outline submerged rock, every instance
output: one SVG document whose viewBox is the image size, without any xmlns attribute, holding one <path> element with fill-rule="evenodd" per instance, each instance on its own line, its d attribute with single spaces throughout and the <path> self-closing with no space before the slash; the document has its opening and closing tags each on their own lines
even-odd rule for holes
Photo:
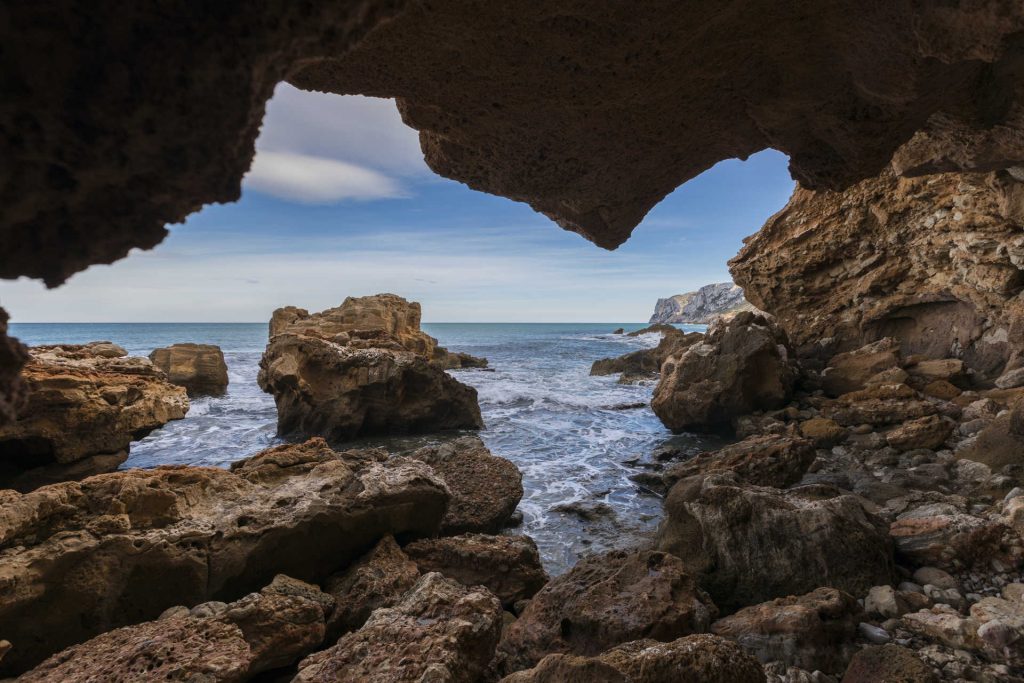
<svg viewBox="0 0 1024 683">
<path fill-rule="evenodd" d="M 140 439 L 169 421 L 184 418 L 189 406 L 185 390 L 167 382 L 162 372 L 145 358 L 129 357 L 123 349 L 109 342 L 94 342 L 90 344 L 34 347 L 22 374 L 22 381 L 27 391 L 27 399 L 14 422 L 0 426 L 0 486 L 25 490 L 56 481 L 76 479 L 114 470 L 126 459 L 131 441 Z"/>
<path fill-rule="evenodd" d="M 0 490 L 0 622 L 13 649 L 0 663 L 0 674 L 23 670 L 57 650 L 115 627 L 154 618 L 171 605 L 233 599 L 265 584 L 280 571 L 300 579 L 320 581 L 387 534 L 430 535 L 438 530 L 449 496 L 442 480 L 422 462 L 400 458 L 384 459 L 378 451 L 333 453 L 321 439 L 304 444 L 281 446 L 251 457 L 229 472 L 223 469 L 175 466 L 98 475 L 80 482 L 51 485 L 26 494 Z"/>
<path fill-rule="evenodd" d="M 437 573 L 429 573 L 419 579 L 413 588 L 394 606 L 376 610 L 362 628 L 344 636 L 332 647 L 309 656 L 301 662 L 294 683 L 392 683 L 396 681 L 436 681 L 440 683 L 476 683 L 492 659 L 501 631 L 501 608 L 498 600 L 483 587 L 467 588 Z"/>
<path fill-rule="evenodd" d="M 335 443 L 362 435 L 419 433 L 453 429 L 476 429 L 483 426 L 475 390 L 446 374 L 447 352 L 439 348 L 433 338 L 419 330 L 420 306 L 393 295 L 346 299 L 340 307 L 315 314 L 291 307 L 276 310 L 270 325 L 271 338 L 260 364 L 258 383 L 263 390 L 274 395 L 278 413 L 278 433 L 322 436 Z"/>
<path fill-rule="evenodd" d="M 154 365 L 166 374 L 169 382 L 185 387 L 190 396 L 207 395 L 220 395 L 226 391 L 229 381 L 227 369 L 223 353 L 218 346 L 206 344 L 181 343 L 153 350 L 148 356 Z"/>
<path fill-rule="evenodd" d="M 712 326 L 702 341 L 667 359 L 662 367 L 661 378 L 652 398 L 652 408 L 664 424 L 674 431 L 725 431 L 730 430 L 733 418 L 756 411 L 779 408 L 790 398 L 797 373 L 784 333 L 765 317 L 743 312 L 728 321 L 721 321 Z"/>
</svg>

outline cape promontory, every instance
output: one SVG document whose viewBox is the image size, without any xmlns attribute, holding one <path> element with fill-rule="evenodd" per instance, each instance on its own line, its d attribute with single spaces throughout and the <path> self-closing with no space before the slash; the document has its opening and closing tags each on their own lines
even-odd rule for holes
<svg viewBox="0 0 1024 683">
<path fill-rule="evenodd" d="M 756 308 L 745 300 L 742 287 L 729 282 L 706 285 L 695 291 L 659 299 L 649 323 L 658 323 L 679 324 L 683 323 L 706 324 L 719 317 L 724 316 L 730 317 L 741 311 L 749 311 L 758 312 Z"/>
</svg>

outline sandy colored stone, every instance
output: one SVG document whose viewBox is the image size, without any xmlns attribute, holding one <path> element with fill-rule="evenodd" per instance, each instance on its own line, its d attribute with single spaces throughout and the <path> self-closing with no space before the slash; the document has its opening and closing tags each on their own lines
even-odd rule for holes
<svg viewBox="0 0 1024 683">
<path fill-rule="evenodd" d="M 886 442 L 892 447 L 899 451 L 904 451 L 916 449 L 938 449 L 943 445 L 954 429 L 956 423 L 936 415 L 931 415 L 904 423 L 892 429 L 886 433 Z"/>
<path fill-rule="evenodd" d="M 898 342 L 890 338 L 885 338 L 856 350 L 835 355 L 829 362 L 822 375 L 822 386 L 829 395 L 836 396 L 863 389 L 881 373 L 899 368 L 901 361 Z"/>
<path fill-rule="evenodd" d="M 658 345 L 654 348 L 637 350 L 618 357 L 601 359 L 593 362 L 590 372 L 591 375 L 599 375 L 620 374 L 620 383 L 632 382 L 657 377 L 662 365 L 668 357 L 681 353 L 690 346 L 699 342 L 704 337 L 700 332 L 685 333 L 672 326 L 663 326 L 662 337 Z"/>
<path fill-rule="evenodd" d="M 843 676 L 841 683 L 938 683 L 938 678 L 929 666 L 924 663 L 911 649 L 894 644 L 888 644 L 880 646 L 868 646 L 856 653 L 851 660 Z"/>
<path fill-rule="evenodd" d="M 225 392 L 229 382 L 227 367 L 223 353 L 218 346 L 206 344 L 180 343 L 168 347 L 156 349 L 148 355 L 155 367 L 159 368 L 166 375 L 169 382 L 186 388 L 190 396 L 207 395 L 218 395 Z"/>
<path fill-rule="evenodd" d="M 663 478 L 669 488 L 682 479 L 717 472 L 734 472 L 742 481 L 754 484 L 782 488 L 797 483 L 803 476 L 815 458 L 815 449 L 810 441 L 785 435 L 764 435 L 750 437 L 716 451 L 704 452 L 690 459 L 672 466 L 664 473 Z"/>
<path fill-rule="evenodd" d="M 817 448 L 829 448 L 841 442 L 846 438 L 848 431 L 833 420 L 826 418 L 813 418 L 802 422 L 799 426 L 800 433 L 806 438 L 811 440 Z"/>
</svg>

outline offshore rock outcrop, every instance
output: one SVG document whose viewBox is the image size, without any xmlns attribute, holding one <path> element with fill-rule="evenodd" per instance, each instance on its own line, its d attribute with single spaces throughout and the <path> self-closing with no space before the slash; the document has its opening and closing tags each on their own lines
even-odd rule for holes
<svg viewBox="0 0 1024 683">
<path fill-rule="evenodd" d="M 677 324 L 685 323 L 700 324 L 707 324 L 722 316 L 730 317 L 742 311 L 760 312 L 744 298 L 742 288 L 730 282 L 705 285 L 696 291 L 657 300 L 654 312 L 649 321 L 650 323 Z"/>
<path fill-rule="evenodd" d="M 40 485 L 115 470 L 127 457 L 130 444 L 170 421 L 183 418 L 189 406 L 185 390 L 167 382 L 164 374 L 145 358 L 129 357 L 123 349 L 108 342 L 95 342 L 87 345 L 44 346 L 32 348 L 21 379 L 28 396 L 13 422 L 0 427 L 0 486 L 27 490 Z"/>
<path fill-rule="evenodd" d="M 752 303 L 774 315 L 796 346 L 811 347 L 821 339 L 831 339 L 834 351 L 846 351 L 888 336 L 897 340 L 904 355 L 922 355 L 929 358 L 959 358 L 981 378 L 993 380 L 1024 365 L 1024 185 L 1008 173 L 976 174 L 942 174 L 912 179 L 898 177 L 888 171 L 841 192 L 815 192 L 798 188 L 785 208 L 771 218 L 730 263 L 731 272 Z"/>
<path fill-rule="evenodd" d="M 660 330 L 662 337 L 658 345 L 653 348 L 637 350 L 618 357 L 597 360 L 591 365 L 590 375 L 601 376 L 619 373 L 619 383 L 633 383 L 657 377 L 665 360 L 671 356 L 681 354 L 684 350 L 697 343 L 703 338 L 702 334 L 694 332 L 686 333 L 672 326 L 664 326 Z"/>
<path fill-rule="evenodd" d="M 226 390 L 229 382 L 227 367 L 223 353 L 218 346 L 206 344 L 181 343 L 156 349 L 149 354 L 150 359 L 156 367 L 163 371 L 171 383 L 185 387 L 190 396 L 223 394 Z"/>
<path fill-rule="evenodd" d="M 274 396 L 278 412 L 278 432 L 283 435 L 296 434 L 325 437 L 334 443 L 362 435 L 419 433 L 456 429 L 476 429 L 483 426 L 475 389 L 461 383 L 444 371 L 452 363 L 446 350 L 437 346 L 437 341 L 420 330 L 420 305 L 388 293 L 369 297 L 347 298 L 341 306 L 314 314 L 292 307 L 276 310 L 270 323 L 270 341 L 260 363 L 259 387 Z"/>
<path fill-rule="evenodd" d="M 123 471 L 44 487 L 27 494 L 0 490 L 0 636 L 14 646 L 0 662 L 0 675 L 21 671 L 66 646 L 123 625 L 153 619 L 170 606 L 233 599 L 266 585 L 279 571 L 302 580 L 320 581 L 352 560 L 382 537 L 394 533 L 415 537 L 437 533 L 450 496 L 442 480 L 424 464 L 373 450 L 336 453 L 321 439 L 277 447 L 236 463 L 232 470 L 182 466 Z"/>
</svg>

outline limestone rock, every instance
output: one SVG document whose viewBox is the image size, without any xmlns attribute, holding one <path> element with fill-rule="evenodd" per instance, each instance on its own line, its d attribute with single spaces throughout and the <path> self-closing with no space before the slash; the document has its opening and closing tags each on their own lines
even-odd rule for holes
<svg viewBox="0 0 1024 683">
<path fill-rule="evenodd" d="M 1024 428 L 1016 427 L 1015 420 L 1020 421 L 1024 415 L 1024 401 L 1020 401 L 1007 413 L 997 417 L 981 430 L 975 440 L 957 451 L 957 457 L 982 463 L 995 470 L 1008 465 L 1024 465 Z"/>
<path fill-rule="evenodd" d="M 155 349 L 149 356 L 155 367 L 163 371 L 171 383 L 185 387 L 190 396 L 207 395 L 218 395 L 225 392 L 229 382 L 227 368 L 222 351 L 218 346 L 205 344 L 179 343 L 168 347 Z"/>
<path fill-rule="evenodd" d="M 728 430 L 734 417 L 753 412 L 781 407 L 790 396 L 797 373 L 792 360 L 785 335 L 766 318 L 742 312 L 729 321 L 721 321 L 712 326 L 703 340 L 677 355 L 670 356 L 663 364 L 661 378 L 652 398 L 652 408 L 664 424 L 674 431 L 715 431 Z"/>
<path fill-rule="evenodd" d="M 888 644 L 879 646 L 870 646 L 861 650 L 854 655 L 843 676 L 841 683 L 938 683 L 938 678 L 929 666 L 924 663 L 911 649 L 894 644 Z"/>
<path fill-rule="evenodd" d="M 813 418 L 800 423 L 799 429 L 802 436 L 811 440 L 818 448 L 830 448 L 845 439 L 848 434 L 847 430 L 833 420 L 826 418 Z"/>
<path fill-rule="evenodd" d="M 591 375 L 606 375 L 620 373 L 620 383 L 634 382 L 657 377 L 663 363 L 668 357 L 681 353 L 686 349 L 700 341 L 704 336 L 699 333 L 685 333 L 669 325 L 662 333 L 662 338 L 657 347 L 634 351 L 618 357 L 601 359 L 594 362 L 590 371 Z"/>
<path fill-rule="evenodd" d="M 47 486 L 27 494 L 0 490 L 0 620 L 14 649 L 0 662 L 0 675 L 23 670 L 57 650 L 122 625 L 155 618 L 168 606 L 236 598 L 267 583 L 279 571 L 303 580 L 320 581 L 355 558 L 386 534 L 413 536 L 436 534 L 450 496 L 440 478 L 421 462 L 399 458 L 381 461 L 378 454 L 333 453 L 321 439 L 303 445 L 279 447 L 254 456 L 231 472 L 222 469 L 174 466 L 97 475 L 80 482 Z"/>
<path fill-rule="evenodd" d="M 821 484 L 785 490 L 742 484 L 734 474 L 712 474 L 701 481 L 683 480 L 671 490 L 665 502 L 665 516 L 659 530 L 659 548 L 685 558 L 686 566 L 698 575 L 700 584 L 723 609 L 732 609 L 777 598 L 809 592 L 823 584 L 860 596 L 875 584 L 888 583 L 892 569 L 892 549 L 884 522 L 866 509 L 861 499 Z"/>
<path fill-rule="evenodd" d="M 13 421 L 24 403 L 26 391 L 20 377 L 21 369 L 29 358 L 28 349 L 16 339 L 8 335 L 8 315 L 4 309 L 0 307 L 0 426 Z"/>
<path fill-rule="evenodd" d="M 650 319 L 650 323 L 678 324 L 682 323 L 707 324 L 722 316 L 730 317 L 741 311 L 759 312 L 745 300 L 742 288 L 730 282 L 705 285 L 696 291 L 657 300 L 654 312 Z"/>
<path fill-rule="evenodd" d="M 886 433 L 886 442 L 898 451 L 904 451 L 916 449 L 937 449 L 941 447 L 952 432 L 955 425 L 951 420 L 945 419 L 937 415 L 930 415 L 910 421 L 898 426 Z"/>
<path fill-rule="evenodd" d="M 557 653 L 593 656 L 609 648 L 644 636 L 655 640 L 669 641 L 684 635 L 705 631 L 718 611 L 707 596 L 700 590 L 680 559 L 666 553 L 651 551 L 631 552 L 616 551 L 584 558 L 567 573 L 554 579 L 535 595 L 517 621 L 508 628 L 499 646 L 499 654 L 505 673 L 536 665 L 546 654 Z"/>
<path fill-rule="evenodd" d="M 548 655 L 533 669 L 517 672 L 503 679 L 500 683 L 762 683 L 765 679 L 764 672 L 757 661 L 745 653 L 731 641 L 710 634 L 697 634 L 683 637 L 667 643 L 650 640 L 635 641 L 618 646 L 595 657 L 556 654 Z"/>
<path fill-rule="evenodd" d="M 289 665 L 321 644 L 325 631 L 325 616 L 333 606 L 331 599 L 313 586 L 279 575 L 271 584 L 258 593 L 248 595 L 208 616 L 183 615 L 116 629 L 54 655 L 18 679 L 27 683 L 59 681 L 88 683 L 93 681 L 176 680 L 231 682 L 246 680 L 261 672 Z"/>
<path fill-rule="evenodd" d="M 497 599 L 482 587 L 467 588 L 436 573 L 428 573 L 396 605 L 376 610 L 361 629 L 343 636 L 333 647 L 309 656 L 301 662 L 294 683 L 333 683 L 340 680 L 349 683 L 391 683 L 395 681 L 436 681 L 440 683 L 476 683 L 492 658 L 501 629 L 501 608 Z"/>
<path fill-rule="evenodd" d="M 258 379 L 261 389 L 274 395 L 278 411 L 278 432 L 283 435 L 296 433 L 324 437 L 335 443 L 361 435 L 416 433 L 453 429 L 473 429 L 483 427 L 475 389 L 459 382 L 445 372 L 444 351 L 437 348 L 435 340 L 419 330 L 419 305 L 388 294 L 359 299 L 347 298 L 342 306 L 312 315 L 301 309 L 278 309 L 271 322 L 271 338 L 260 364 Z"/>
<path fill-rule="evenodd" d="M 866 424 L 877 427 L 884 427 L 901 424 L 924 417 L 937 414 L 939 409 L 935 404 L 924 399 L 913 389 L 905 384 L 883 384 L 871 386 L 865 389 L 844 394 L 840 398 L 824 406 L 823 413 L 844 427 L 854 427 Z"/>
<path fill-rule="evenodd" d="M 815 458 L 815 450 L 810 441 L 783 435 L 765 435 L 750 437 L 715 451 L 701 453 L 690 459 L 670 467 L 662 477 L 669 488 L 681 479 L 718 472 L 732 472 L 742 481 L 753 484 L 782 488 L 798 483 Z"/>
<path fill-rule="evenodd" d="M 170 421 L 183 418 L 189 406 L 185 390 L 167 383 L 163 374 L 146 359 L 128 356 L 124 350 L 108 342 L 95 342 L 91 344 L 35 347 L 22 373 L 22 382 L 27 392 L 27 399 L 14 422 L 0 427 L 0 486 L 27 490 L 43 484 L 115 470 L 126 458 L 130 444 Z"/>
<path fill-rule="evenodd" d="M 863 389 L 867 386 L 870 380 L 880 373 L 894 368 L 898 369 L 901 363 L 899 344 L 895 339 L 886 338 L 855 350 L 835 355 L 829 362 L 823 373 L 822 386 L 829 395 L 836 396 Z"/>
<path fill-rule="evenodd" d="M 1000 556 L 1003 537 L 1007 530 L 1003 523 L 975 516 L 949 504 L 934 503 L 914 507 L 902 513 L 891 523 L 889 532 L 895 543 L 897 552 L 914 565 L 953 569 L 965 566 L 986 565 L 992 558 Z"/>
<path fill-rule="evenodd" d="M 531 598 L 549 579 L 542 566 L 536 544 L 527 536 L 491 536 L 480 534 L 465 534 L 459 536 L 420 540 L 407 545 L 404 551 L 423 573 L 438 572 L 467 586 L 482 585 L 499 598 L 504 606 L 511 607 L 520 601 Z"/>
<path fill-rule="evenodd" d="M 442 523 L 442 533 L 457 534 L 469 532 L 496 533 L 502 529 L 515 511 L 523 494 L 522 475 L 514 463 L 492 454 L 478 437 L 463 437 L 459 439 L 418 449 L 408 456 L 426 463 L 444 480 L 451 494 L 451 501 Z"/>
<path fill-rule="evenodd" d="M 854 597 L 834 588 L 819 588 L 807 594 L 782 598 L 743 609 L 712 624 L 711 632 L 735 641 L 747 652 L 763 663 L 775 661 L 813 671 L 837 672 L 844 669 L 855 648 L 854 641 L 861 611 Z"/>
</svg>

